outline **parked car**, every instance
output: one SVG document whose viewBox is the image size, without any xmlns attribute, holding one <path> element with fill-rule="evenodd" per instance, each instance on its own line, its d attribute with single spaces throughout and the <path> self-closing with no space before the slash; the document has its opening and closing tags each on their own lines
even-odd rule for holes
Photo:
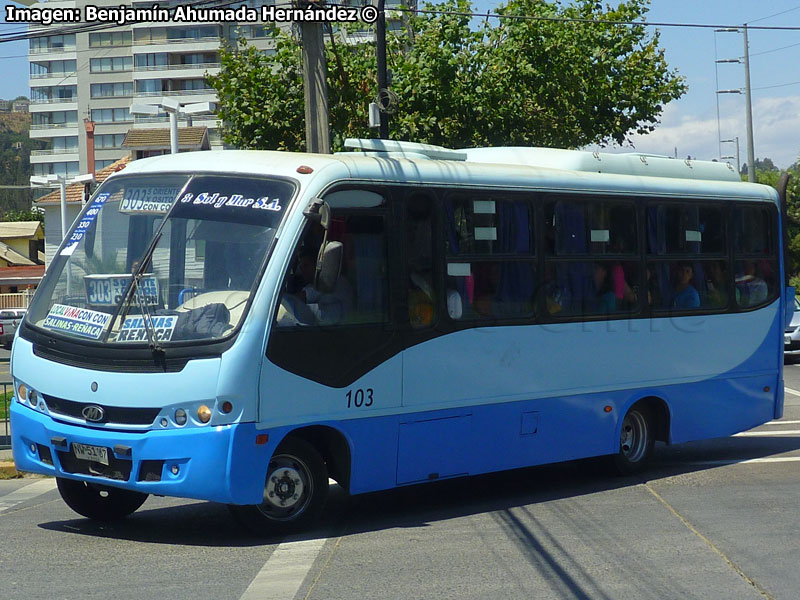
<svg viewBox="0 0 800 600">
<path fill-rule="evenodd" d="M 800 300 L 796 297 L 795 299 L 794 314 L 788 327 L 786 328 L 784 338 L 784 356 L 791 357 L 800 356 Z"/>
<path fill-rule="evenodd" d="M 26 309 L 20 308 L 13 308 L 9 309 L 0 309 L 0 344 L 7 348 L 11 346 L 15 333 L 20 322 L 25 315 Z"/>
</svg>

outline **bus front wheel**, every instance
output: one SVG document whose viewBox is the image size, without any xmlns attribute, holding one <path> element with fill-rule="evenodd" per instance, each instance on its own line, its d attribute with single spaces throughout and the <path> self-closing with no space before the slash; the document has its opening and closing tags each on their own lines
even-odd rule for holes
<svg viewBox="0 0 800 600">
<path fill-rule="evenodd" d="M 648 462 L 654 446 L 654 430 L 651 415 L 646 409 L 640 406 L 633 406 L 626 414 L 621 425 L 618 454 L 613 455 L 613 466 L 619 474 L 626 475 L 641 471 Z"/>
<path fill-rule="evenodd" d="M 276 450 L 269 463 L 265 485 L 263 503 L 256 505 L 229 505 L 232 514 L 246 528 L 259 535 L 294 532 L 308 528 L 320 515 L 327 499 L 329 485 L 327 470 L 323 459 L 312 445 L 300 438 L 286 438 Z"/>
<path fill-rule="evenodd" d="M 82 481 L 76 481 L 57 477 L 56 482 L 60 494 L 65 503 L 75 512 L 87 518 L 99 521 L 112 521 L 121 519 L 135 512 L 147 500 L 148 494 L 111 487 L 101 486 Z"/>
</svg>

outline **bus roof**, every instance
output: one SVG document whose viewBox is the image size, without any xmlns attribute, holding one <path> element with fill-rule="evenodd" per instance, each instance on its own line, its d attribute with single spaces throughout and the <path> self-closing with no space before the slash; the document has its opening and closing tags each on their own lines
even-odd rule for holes
<svg viewBox="0 0 800 600">
<path fill-rule="evenodd" d="M 544 148 L 510 147 L 480 148 L 465 150 L 467 161 L 498 164 L 515 164 L 576 171 L 638 176 L 740 182 L 741 178 L 730 164 L 710 161 L 684 160 L 638 153 L 627 153 L 617 154 Z"/>
<path fill-rule="evenodd" d="M 494 147 L 453 150 L 433 145 L 391 140 L 347 138 L 344 147 L 359 150 L 362 154 L 392 158 L 431 159 L 461 161 L 489 164 L 515 165 L 587 172 L 638 176 L 738 182 L 742 180 L 730 164 L 710 161 L 680 160 L 667 157 L 641 153 L 604 153 L 536 147 Z"/>
<path fill-rule="evenodd" d="M 160 156 L 133 161 L 117 175 L 177 172 L 215 173 L 259 176 L 270 175 L 288 177 L 298 181 L 302 187 L 347 179 L 421 184 L 503 187 L 528 189 L 651 195 L 668 194 L 684 197 L 707 197 L 765 199 L 777 202 L 777 194 L 772 187 L 742 182 L 733 168 L 725 163 L 683 160 L 636 154 L 614 154 L 538 148 L 479 148 L 445 152 L 441 158 L 430 158 L 423 144 L 397 143 L 414 149 L 400 150 L 343 152 L 335 155 L 247 150 L 204 151 Z M 447 152 L 452 152 L 452 158 L 445 158 Z"/>
</svg>

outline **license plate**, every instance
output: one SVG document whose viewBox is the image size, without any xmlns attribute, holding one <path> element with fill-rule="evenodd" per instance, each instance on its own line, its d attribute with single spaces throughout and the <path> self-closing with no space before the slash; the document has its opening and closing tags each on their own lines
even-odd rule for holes
<svg viewBox="0 0 800 600">
<path fill-rule="evenodd" d="M 73 452 L 78 459 L 87 460 L 100 463 L 109 466 L 108 451 L 107 447 L 101 447 L 77 443 L 73 443 L 72 446 Z"/>
</svg>

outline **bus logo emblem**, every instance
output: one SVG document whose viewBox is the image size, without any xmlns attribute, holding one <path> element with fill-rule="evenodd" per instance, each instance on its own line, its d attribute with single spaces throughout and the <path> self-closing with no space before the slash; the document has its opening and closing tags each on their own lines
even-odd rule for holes
<svg viewBox="0 0 800 600">
<path fill-rule="evenodd" d="M 104 421 L 105 414 L 103 408 L 95 405 L 91 405 L 86 407 L 82 410 L 82 414 L 87 421 L 98 422 Z"/>
</svg>

